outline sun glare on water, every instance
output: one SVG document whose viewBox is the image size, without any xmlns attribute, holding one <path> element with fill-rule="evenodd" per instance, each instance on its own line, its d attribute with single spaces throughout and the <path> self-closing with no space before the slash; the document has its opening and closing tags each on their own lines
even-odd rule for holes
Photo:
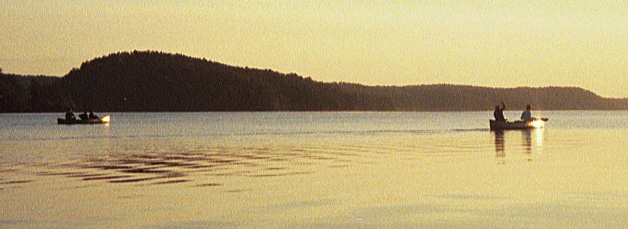
<svg viewBox="0 0 628 229">
<path fill-rule="evenodd" d="M 529 125 L 533 126 L 535 128 L 541 128 L 543 127 L 545 122 L 541 120 L 534 120 L 536 121 L 532 121 Z"/>
</svg>

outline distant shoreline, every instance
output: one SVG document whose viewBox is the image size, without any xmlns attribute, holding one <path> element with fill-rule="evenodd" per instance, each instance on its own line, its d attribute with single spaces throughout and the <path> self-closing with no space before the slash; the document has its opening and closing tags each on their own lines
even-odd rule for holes
<svg viewBox="0 0 628 229">
<path fill-rule="evenodd" d="M 490 113 L 490 115 L 493 115 L 493 110 L 486 110 L 470 111 L 466 110 L 464 111 L 93 111 L 99 114 L 131 113 L 148 113 L 152 114 L 159 113 L 479 113 L 483 112 Z M 4 112 L 0 113 L 1 114 L 64 114 L 66 111 L 57 111 L 41 112 L 32 111 L 28 112 Z M 573 112 L 582 111 L 591 112 L 600 111 L 598 112 L 628 111 L 628 109 L 624 110 L 534 110 L 533 108 L 532 112 L 537 112 L 550 111 L 554 112 L 561 111 Z M 519 114 L 524 110 L 522 109 L 517 110 L 516 109 L 503 111 L 506 113 L 514 113 Z M 83 109 L 79 111 L 74 111 L 75 114 L 82 113 Z"/>
<path fill-rule="evenodd" d="M 183 55 L 149 51 L 115 53 L 85 62 L 62 77 L 40 76 L 25 76 L 6 74 L 0 75 L 0 113 L 17 113 L 62 112 L 69 108 L 79 111 L 88 110 L 111 112 L 267 112 L 277 111 L 310 112 L 436 112 L 489 111 L 503 100 L 506 104 L 506 110 L 523 110 L 528 103 L 535 110 L 628 110 L 628 98 L 604 98 L 590 91 L 576 87 L 530 87 L 498 88 L 464 85 L 442 84 L 398 86 L 367 86 L 362 84 L 337 82 L 331 83 L 317 81 L 294 74 L 286 74 L 269 70 L 237 67 Z"/>
</svg>

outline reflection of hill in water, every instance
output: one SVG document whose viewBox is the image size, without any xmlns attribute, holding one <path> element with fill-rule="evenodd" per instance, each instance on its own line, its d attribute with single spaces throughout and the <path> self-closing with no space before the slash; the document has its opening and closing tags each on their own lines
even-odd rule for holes
<svg viewBox="0 0 628 229">
<path fill-rule="evenodd" d="M 113 53 L 84 63 L 78 69 L 74 69 L 62 78 L 40 77 L 27 80 L 19 76 L 0 76 L 0 112 L 39 111 L 62 111 L 67 107 L 73 107 L 77 110 L 94 109 L 98 111 L 322 111 L 370 110 L 391 111 L 443 111 L 466 110 L 488 110 L 501 101 L 505 101 L 508 109 L 522 109 L 529 103 L 534 109 L 555 110 L 628 109 L 628 99 L 606 99 L 584 89 L 572 87 L 520 88 L 504 89 L 455 85 L 381 86 L 367 86 L 349 83 L 324 83 L 292 74 L 282 74 L 275 71 L 235 67 L 192 57 L 154 52 Z"/>
</svg>

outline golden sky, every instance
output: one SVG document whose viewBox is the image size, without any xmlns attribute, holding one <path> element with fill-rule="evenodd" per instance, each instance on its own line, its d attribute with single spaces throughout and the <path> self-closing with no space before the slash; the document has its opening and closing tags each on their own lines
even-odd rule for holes
<svg viewBox="0 0 628 229">
<path fill-rule="evenodd" d="M 0 0 L 0 66 L 6 73 L 63 75 L 86 60 L 120 51 L 155 50 L 205 58 L 231 65 L 270 69 L 287 73 L 292 72 L 326 82 L 342 81 L 374 85 L 405 85 L 442 83 L 500 87 L 531 86 L 579 86 L 607 97 L 628 97 L 628 1 L 582 0 L 561 1 L 543 0 L 512 1 L 281 1 L 143 0 Z"/>
</svg>

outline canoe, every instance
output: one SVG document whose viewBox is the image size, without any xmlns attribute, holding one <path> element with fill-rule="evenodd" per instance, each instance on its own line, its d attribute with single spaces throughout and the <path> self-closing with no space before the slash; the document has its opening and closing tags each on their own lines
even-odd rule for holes
<svg viewBox="0 0 628 229">
<path fill-rule="evenodd" d="M 109 117 L 108 115 L 101 118 L 95 119 L 89 119 L 85 120 L 81 119 L 71 120 L 67 120 L 62 118 L 58 118 L 58 124 L 64 124 L 68 125 L 75 124 L 108 124 L 110 121 L 110 115 Z"/>
<path fill-rule="evenodd" d="M 545 124 L 548 120 L 547 118 L 542 118 L 540 119 L 536 119 L 529 121 L 525 122 L 525 121 L 503 122 L 498 122 L 494 120 L 490 120 L 490 129 L 493 130 L 509 130 L 528 129 L 543 128 Z"/>
</svg>

